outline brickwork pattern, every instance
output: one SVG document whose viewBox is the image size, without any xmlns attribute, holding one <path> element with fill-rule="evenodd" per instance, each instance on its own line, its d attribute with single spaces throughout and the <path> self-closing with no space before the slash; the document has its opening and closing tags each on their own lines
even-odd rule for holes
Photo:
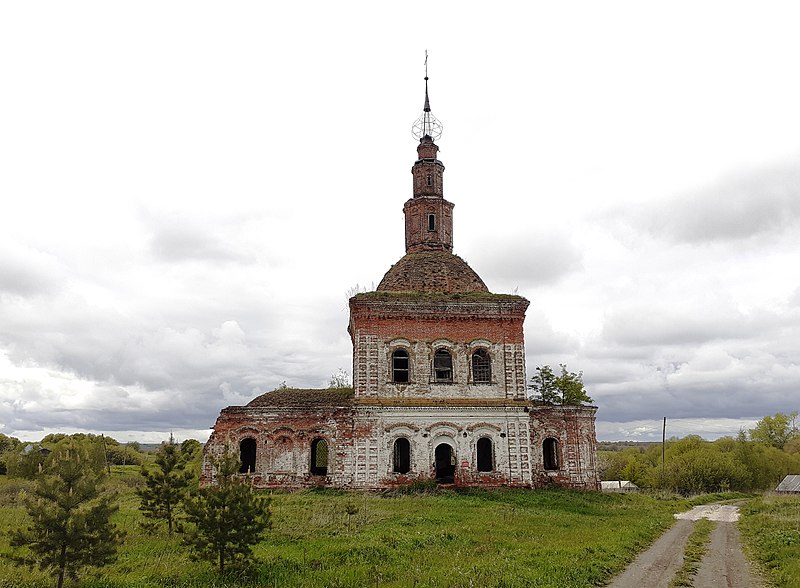
<svg viewBox="0 0 800 588">
<path fill-rule="evenodd" d="M 536 488 L 552 485 L 584 489 L 597 489 L 598 482 L 593 453 L 595 407 L 540 407 L 528 401 L 504 406 L 362 406 L 356 398 L 352 404 L 318 412 L 309 412 L 305 406 L 269 409 L 264 406 L 232 407 L 223 411 L 206 446 L 202 483 L 213 483 L 211 459 L 227 449 L 236 452 L 242 439 L 253 438 L 257 445 L 256 468 L 251 480 L 258 487 L 298 488 L 325 485 L 342 488 L 365 489 L 391 488 L 418 479 L 431 479 L 436 476 L 435 449 L 442 442 L 451 446 L 456 465 L 453 483 L 465 486 L 510 486 Z M 328 475 L 322 476 L 310 474 L 311 444 L 314 439 L 324 439 L 329 447 Z M 408 439 L 411 449 L 410 472 L 397 474 L 393 470 L 393 446 L 399 436 Z M 542 444 L 546 438 L 557 438 L 560 449 L 560 467 L 554 471 L 545 471 Z M 482 438 L 491 439 L 492 471 L 480 472 L 477 466 L 477 441 Z"/>
<path fill-rule="evenodd" d="M 357 396 L 467 398 L 524 398 L 526 389 L 523 323 L 528 301 L 518 296 L 502 300 L 468 301 L 453 298 L 413 301 L 406 299 L 383 299 L 366 296 L 357 296 L 350 300 L 351 314 L 350 330 L 354 347 L 354 386 Z M 471 367 L 472 353 L 479 349 L 487 350 L 491 361 L 491 380 L 489 384 L 474 384 Z M 450 383 L 436 382 L 432 372 L 434 352 L 438 349 L 446 349 L 453 359 L 453 377 Z M 404 349 L 409 355 L 409 382 L 393 383 L 392 354 L 398 349 Z"/>
<path fill-rule="evenodd" d="M 446 251 L 413 252 L 408 253 L 389 269 L 378 285 L 377 291 L 462 293 L 481 292 L 488 292 L 488 289 L 477 273 L 473 271 L 463 259 Z"/>
</svg>

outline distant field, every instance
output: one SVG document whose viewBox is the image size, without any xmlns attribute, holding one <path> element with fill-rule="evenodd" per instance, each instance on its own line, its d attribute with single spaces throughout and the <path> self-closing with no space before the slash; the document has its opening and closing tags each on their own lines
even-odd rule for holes
<svg viewBox="0 0 800 588">
<path fill-rule="evenodd" d="M 267 541 L 256 548 L 260 563 L 253 580 L 259 586 L 294 587 L 556 587 L 561 588 L 600 585 L 629 562 L 637 552 L 672 524 L 672 513 L 689 508 L 686 501 L 660 501 L 642 495 L 614 495 L 554 490 L 480 490 L 399 496 L 324 491 L 272 494 L 273 528 Z M 141 530 L 137 499 L 132 490 L 139 477 L 136 467 L 115 467 L 111 482 L 122 492 L 116 522 L 128 533 L 117 562 L 79 584 L 86 588 L 138 588 L 247 586 L 245 579 L 221 581 L 208 563 L 191 561 L 178 538 L 147 535 Z M 24 523 L 23 509 L 13 502 L 21 484 L 0 475 L 0 528 L 9 529 Z M 0 565 L 0 588 L 44 588 L 52 585 L 40 572 L 16 568 L 3 561 Z M 8 553 L 8 537 L 1 535 L 0 553 Z"/>
</svg>

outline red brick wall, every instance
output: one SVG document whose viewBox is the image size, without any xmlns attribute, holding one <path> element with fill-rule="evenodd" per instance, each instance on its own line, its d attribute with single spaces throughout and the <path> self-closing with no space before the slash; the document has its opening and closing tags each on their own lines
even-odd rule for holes
<svg viewBox="0 0 800 588">
<path fill-rule="evenodd" d="M 455 342 L 467 342 L 477 339 L 484 339 L 494 342 L 523 343 L 523 318 L 495 319 L 487 319 L 475 318 L 471 320 L 452 318 L 439 318 L 421 319 L 412 317 L 402 318 L 358 318 L 354 319 L 354 327 L 359 331 L 376 335 L 380 338 L 389 340 L 400 337 L 417 341 L 432 341 L 443 338 Z"/>
</svg>

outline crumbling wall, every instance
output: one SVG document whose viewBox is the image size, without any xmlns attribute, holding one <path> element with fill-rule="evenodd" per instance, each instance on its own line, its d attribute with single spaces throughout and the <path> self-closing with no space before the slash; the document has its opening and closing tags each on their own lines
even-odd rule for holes
<svg viewBox="0 0 800 588">
<path fill-rule="evenodd" d="M 591 490 L 598 489 L 593 407 L 538 406 L 528 401 L 469 406 L 425 405 L 406 406 L 399 402 L 388 405 L 376 401 L 371 404 L 356 403 L 337 407 L 230 407 L 222 412 L 206 447 L 202 479 L 203 484 L 214 482 L 210 461 L 227 447 L 236 452 L 242 439 L 251 438 L 256 441 L 256 471 L 250 474 L 256 487 L 295 488 L 318 486 L 359 489 L 386 489 L 408 484 L 416 480 L 436 480 L 436 447 L 442 443 L 451 446 L 454 465 L 452 484 L 465 486 L 516 487 L 534 488 L 554 485 Z M 328 467 L 326 475 L 311 475 L 311 444 L 314 439 L 324 439 L 328 445 Z M 410 467 L 408 472 L 394 472 L 394 443 L 401 436 L 410 443 Z M 482 438 L 491 439 L 492 470 L 478 471 L 477 443 Z M 558 441 L 558 468 L 550 470 L 545 468 L 543 444 L 547 438 Z"/>
</svg>

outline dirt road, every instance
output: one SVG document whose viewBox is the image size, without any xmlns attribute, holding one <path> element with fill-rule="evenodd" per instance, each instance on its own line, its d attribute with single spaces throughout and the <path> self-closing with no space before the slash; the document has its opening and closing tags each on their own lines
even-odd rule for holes
<svg viewBox="0 0 800 588">
<path fill-rule="evenodd" d="M 677 523 L 648 549 L 643 553 L 621 574 L 612 581 L 609 588 L 667 588 L 676 572 L 683 564 L 683 555 L 686 541 L 693 528 L 694 521 L 704 518 L 718 522 L 709 540 L 708 550 L 701 562 L 693 584 L 695 588 L 760 588 L 764 585 L 753 572 L 742 552 L 738 528 L 735 523 L 739 519 L 738 506 L 713 504 L 695 508 L 690 511 L 676 515 Z"/>
</svg>

